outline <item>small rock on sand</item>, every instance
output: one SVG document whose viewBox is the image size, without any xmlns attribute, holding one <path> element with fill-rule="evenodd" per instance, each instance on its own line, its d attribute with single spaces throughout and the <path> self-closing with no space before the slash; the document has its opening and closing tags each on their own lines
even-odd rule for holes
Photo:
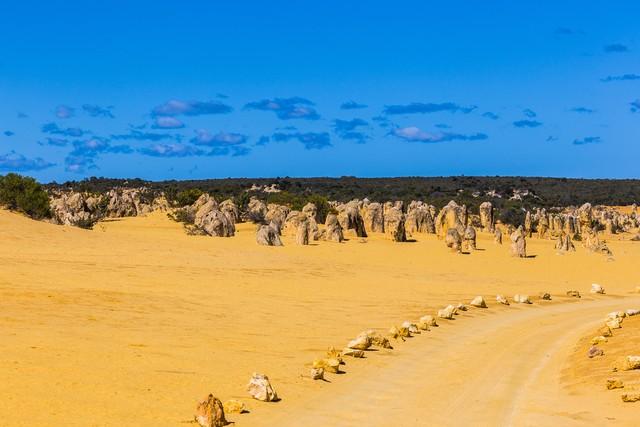
<svg viewBox="0 0 640 427">
<path fill-rule="evenodd" d="M 247 390 L 251 396 L 255 399 L 262 401 L 268 402 L 275 401 L 279 400 L 278 397 L 267 376 L 259 373 L 254 373 L 251 378 L 249 383 L 247 387 Z"/>
<path fill-rule="evenodd" d="M 591 343 L 592 345 L 596 345 L 600 344 L 605 343 L 608 341 L 606 337 L 602 336 L 596 336 L 591 339 Z"/>
<path fill-rule="evenodd" d="M 471 306 L 479 308 L 487 308 L 486 302 L 482 296 L 478 296 L 474 298 L 470 303 Z"/>
<path fill-rule="evenodd" d="M 246 407 L 244 403 L 240 401 L 233 399 L 231 399 L 224 402 L 223 406 L 226 413 L 242 413 L 246 411 Z"/>
<path fill-rule="evenodd" d="M 595 283 L 591 285 L 591 290 L 589 291 L 593 294 L 604 294 L 605 292 L 604 288 L 600 285 Z"/>
<path fill-rule="evenodd" d="M 230 424 L 225 418 L 224 409 L 222 402 L 211 394 L 207 398 L 199 402 L 196 409 L 195 420 L 201 427 L 223 427 Z"/>
<path fill-rule="evenodd" d="M 606 383 L 606 387 L 608 390 L 617 389 L 623 388 L 624 386 L 623 382 L 621 381 L 622 380 L 609 378 Z"/>
<path fill-rule="evenodd" d="M 320 367 L 316 368 L 312 368 L 310 372 L 310 377 L 314 380 L 324 380 L 324 368 Z"/>
<path fill-rule="evenodd" d="M 580 292 L 575 290 L 571 290 L 566 292 L 566 295 L 569 297 L 581 298 Z"/>
<path fill-rule="evenodd" d="M 621 395 L 621 398 L 623 402 L 631 403 L 640 401 L 640 393 L 626 393 Z"/>
<path fill-rule="evenodd" d="M 587 354 L 589 358 L 593 358 L 598 356 L 602 356 L 604 355 L 604 351 L 595 345 L 592 345 L 589 349 Z"/>
<path fill-rule="evenodd" d="M 551 296 L 550 294 L 545 292 L 546 293 L 541 293 L 540 295 L 540 299 L 545 300 L 551 300 Z"/>
<path fill-rule="evenodd" d="M 502 295 L 497 295 L 496 297 L 496 301 L 501 304 L 506 305 L 510 305 L 508 300 Z"/>
<path fill-rule="evenodd" d="M 516 303 L 525 304 L 532 304 L 532 303 L 528 295 L 516 294 L 513 298 Z"/>
</svg>

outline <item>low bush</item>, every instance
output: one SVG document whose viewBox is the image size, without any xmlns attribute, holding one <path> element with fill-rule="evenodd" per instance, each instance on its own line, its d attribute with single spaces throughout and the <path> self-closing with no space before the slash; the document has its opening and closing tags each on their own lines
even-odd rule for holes
<svg viewBox="0 0 640 427">
<path fill-rule="evenodd" d="M 9 209 L 21 212 L 35 219 L 47 218 L 51 216 L 48 193 L 45 190 L 35 179 L 11 173 L 4 176 L 0 176 L 0 205 L 4 206 Z"/>
</svg>

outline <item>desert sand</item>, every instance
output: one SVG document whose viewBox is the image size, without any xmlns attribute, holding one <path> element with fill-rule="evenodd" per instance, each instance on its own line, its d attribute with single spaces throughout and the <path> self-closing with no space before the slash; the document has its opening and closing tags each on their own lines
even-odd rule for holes
<svg viewBox="0 0 640 427">
<path fill-rule="evenodd" d="M 0 210 L 0 426 L 175 426 L 191 422 L 196 402 L 211 392 L 224 401 L 233 397 L 246 403 L 250 413 L 227 415 L 237 426 L 420 425 L 636 425 L 639 404 L 622 403 L 618 392 L 604 389 L 610 358 L 623 351 L 638 351 L 639 323 L 631 320 L 623 328 L 626 339 L 606 343 L 605 358 L 586 360 L 587 343 L 609 311 L 640 306 L 640 295 L 631 293 L 639 284 L 640 243 L 608 239 L 614 259 L 578 248 L 576 253 L 558 255 L 551 240 L 528 239 L 526 259 L 510 258 L 508 244 L 495 245 L 490 234 L 479 233 L 478 250 L 469 255 L 452 254 L 434 235 L 414 235 L 416 242 L 396 243 L 374 233 L 365 242 L 355 237 L 344 243 L 316 242 L 309 246 L 297 246 L 285 235 L 283 247 L 257 246 L 253 224 L 240 224 L 235 238 L 187 236 L 181 226 L 160 213 L 99 223 L 93 230 L 56 226 Z M 364 360 L 347 360 L 343 375 L 327 375 L 328 383 L 304 378 L 313 359 L 323 355 L 329 345 L 341 348 L 362 330 L 373 328 L 384 332 L 391 326 L 432 313 L 449 303 L 468 302 L 476 295 L 484 295 L 490 308 L 473 309 L 391 349 L 368 353 Z M 255 370 L 268 375 L 282 400 L 274 404 L 250 400 L 244 387 Z M 497 306 L 494 295 L 537 294 L 543 291 L 553 294 L 553 302 L 535 300 L 533 305 Z M 589 295 L 591 282 L 605 286 L 607 295 Z M 562 296 L 571 288 L 584 295 L 580 300 Z"/>
</svg>

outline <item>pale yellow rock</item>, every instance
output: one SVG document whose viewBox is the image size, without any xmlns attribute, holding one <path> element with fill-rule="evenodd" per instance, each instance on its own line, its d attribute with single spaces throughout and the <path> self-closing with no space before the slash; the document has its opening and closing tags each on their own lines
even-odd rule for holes
<svg viewBox="0 0 640 427">
<path fill-rule="evenodd" d="M 454 313 L 455 315 L 457 311 L 456 309 L 453 305 L 449 305 L 443 309 L 438 310 L 437 316 L 440 318 L 449 320 L 453 319 Z"/>
<path fill-rule="evenodd" d="M 608 341 L 606 337 L 602 336 L 596 336 L 591 339 L 591 343 L 592 345 L 596 345 L 600 344 L 605 343 Z"/>
<path fill-rule="evenodd" d="M 223 427 L 229 424 L 225 417 L 223 405 L 220 400 L 215 397 L 210 393 L 207 398 L 199 402 L 196 409 L 195 420 L 201 427 Z"/>
<path fill-rule="evenodd" d="M 359 350 L 366 350 L 371 347 L 372 343 L 371 344 L 371 339 L 367 336 L 362 334 L 357 337 L 349 342 L 346 347 Z"/>
<path fill-rule="evenodd" d="M 278 400 L 277 394 L 271 384 L 267 376 L 263 374 L 254 373 L 251 378 L 249 383 L 247 387 L 247 390 L 254 399 L 269 402 Z"/>
<path fill-rule="evenodd" d="M 605 325 L 598 330 L 598 334 L 604 337 L 612 337 L 613 335 L 611 328 Z"/>
<path fill-rule="evenodd" d="M 591 288 L 590 293 L 595 294 L 604 294 L 605 292 L 604 288 L 600 285 L 595 283 L 591 285 Z"/>
<path fill-rule="evenodd" d="M 343 349 L 342 353 L 344 356 L 348 356 L 356 358 L 363 358 L 364 356 L 364 352 L 365 351 L 356 349 L 350 348 L 347 348 Z"/>
<path fill-rule="evenodd" d="M 611 329 L 619 329 L 622 327 L 621 323 L 621 319 L 613 319 L 606 322 L 606 326 L 607 326 Z"/>
<path fill-rule="evenodd" d="M 626 393 L 621 395 L 622 402 L 631 403 L 640 401 L 640 393 Z"/>
<path fill-rule="evenodd" d="M 471 306 L 479 308 L 487 308 L 486 302 L 482 296 L 476 296 L 470 303 Z"/>
<path fill-rule="evenodd" d="M 225 413 L 242 413 L 246 411 L 246 407 L 244 403 L 240 401 L 233 399 L 231 399 L 224 402 L 223 405 Z"/>
<path fill-rule="evenodd" d="M 320 367 L 315 367 L 310 370 L 310 377 L 314 380 L 323 380 L 324 378 L 324 368 Z"/>
<path fill-rule="evenodd" d="M 420 323 L 425 324 L 430 327 L 437 327 L 437 321 L 435 317 L 431 315 L 425 315 L 420 318 Z"/>
<path fill-rule="evenodd" d="M 409 332 L 411 334 L 420 334 L 420 331 L 417 325 L 414 323 L 407 321 L 406 321 L 401 324 L 402 328 L 406 328 Z"/>
<path fill-rule="evenodd" d="M 323 368 L 325 372 L 333 373 L 337 373 L 336 374 L 340 372 L 340 361 L 335 358 L 324 358 L 322 359 L 318 359 L 314 360 L 312 367 L 315 369 Z"/>
<path fill-rule="evenodd" d="M 510 305 L 509 301 L 502 295 L 497 295 L 496 297 L 496 301 L 501 304 L 506 305 Z"/>
<path fill-rule="evenodd" d="M 608 379 L 607 378 L 606 387 L 608 390 L 619 389 L 624 387 L 624 385 L 622 381 L 618 379 L 610 379 L 612 378 Z"/>
<path fill-rule="evenodd" d="M 513 298 L 513 299 L 516 303 L 525 304 L 532 304 L 532 303 L 528 295 L 516 294 Z"/>
</svg>

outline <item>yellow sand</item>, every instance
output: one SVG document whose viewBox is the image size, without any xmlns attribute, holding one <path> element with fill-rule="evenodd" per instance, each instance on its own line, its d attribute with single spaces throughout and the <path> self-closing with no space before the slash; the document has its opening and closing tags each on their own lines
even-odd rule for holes
<svg viewBox="0 0 640 427">
<path fill-rule="evenodd" d="M 601 283 L 610 295 L 584 298 L 581 303 L 614 304 L 640 284 L 637 274 L 640 242 L 609 241 L 615 260 L 583 250 L 577 241 L 578 253 L 557 255 L 551 241 L 527 240 L 529 259 L 510 258 L 507 237 L 503 246 L 494 245 L 490 236 L 480 233 L 477 251 L 470 255 L 453 255 L 435 236 L 417 234 L 413 243 L 396 244 L 377 234 L 363 243 L 354 238 L 343 244 L 317 242 L 305 248 L 284 237 L 285 248 L 257 246 L 253 225 L 240 224 L 235 238 L 186 236 L 181 226 L 161 213 L 102 223 L 90 231 L 38 222 L 0 210 L 0 426 L 161 426 L 180 425 L 191 420 L 196 401 L 211 392 L 224 401 L 233 397 L 246 403 L 251 413 L 229 417 L 239 425 L 297 425 L 296 414 L 318 396 L 347 392 L 378 372 L 392 372 L 394 358 L 405 358 L 433 344 L 444 349 L 460 329 L 480 315 L 488 331 L 528 308 L 495 306 L 495 293 L 536 295 L 542 290 L 557 296 L 572 288 L 587 294 L 591 283 Z M 434 332 L 433 337 L 420 337 L 393 351 L 370 355 L 367 359 L 346 365 L 347 374 L 329 377 L 332 383 L 320 383 L 304 378 L 312 361 L 332 345 L 340 348 L 364 328 L 387 328 L 432 312 L 448 303 L 467 302 L 478 293 L 486 296 L 490 314 L 472 312 Z M 268 375 L 283 401 L 267 404 L 246 399 L 245 385 L 254 370 Z M 395 385 L 399 394 L 405 389 L 427 390 L 425 376 L 436 377 L 438 372 L 407 373 L 414 383 Z M 489 338 L 480 343 L 488 354 L 501 352 L 502 344 Z M 348 398 L 342 407 L 346 415 L 329 425 L 350 425 Z M 523 327 L 534 330 L 539 318 L 522 317 Z M 361 412 L 375 413 L 380 404 L 372 401 Z M 589 306 L 584 313 L 593 316 L 600 308 Z M 559 307 L 566 298 L 557 298 L 549 307 Z M 328 425 L 311 418 L 305 425 Z M 424 425 L 409 417 L 404 425 Z M 530 313 L 543 313 L 539 303 Z"/>
</svg>

